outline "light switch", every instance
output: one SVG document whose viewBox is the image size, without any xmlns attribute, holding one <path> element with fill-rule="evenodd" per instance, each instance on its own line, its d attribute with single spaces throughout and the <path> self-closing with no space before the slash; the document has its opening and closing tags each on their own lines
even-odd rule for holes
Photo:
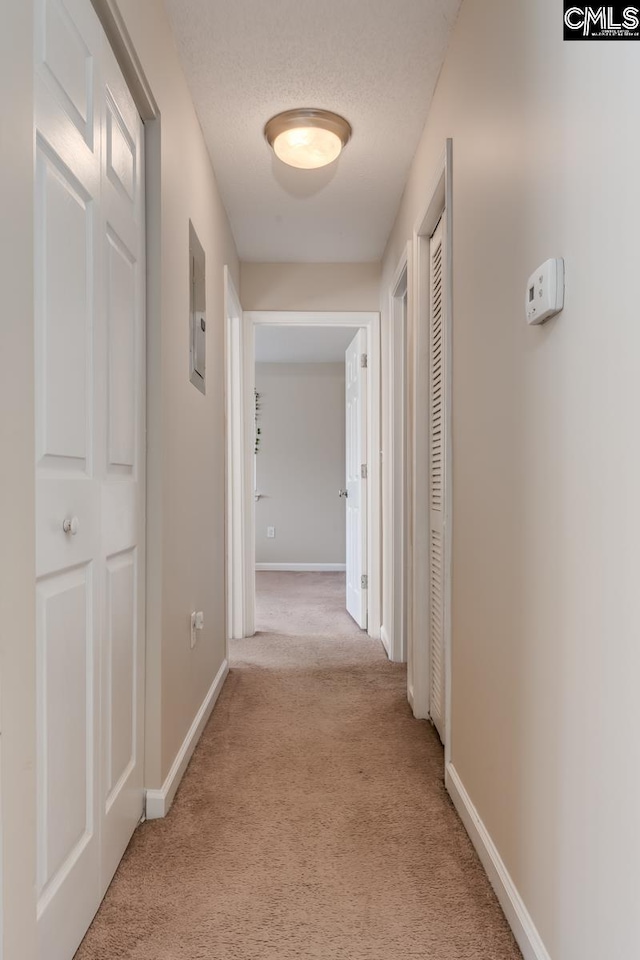
<svg viewBox="0 0 640 960">
<path fill-rule="evenodd" d="M 268 526 L 267 529 L 267 538 L 271 538 L 269 539 L 275 538 L 275 527 L 273 526 Z"/>
</svg>

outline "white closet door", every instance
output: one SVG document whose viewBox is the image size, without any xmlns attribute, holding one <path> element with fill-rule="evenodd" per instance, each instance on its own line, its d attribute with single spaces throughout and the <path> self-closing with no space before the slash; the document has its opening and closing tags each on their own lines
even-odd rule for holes
<svg viewBox="0 0 640 960">
<path fill-rule="evenodd" d="M 430 650 L 430 715 L 443 742 L 445 737 L 445 659 L 444 650 L 445 628 L 445 550 L 444 524 L 445 520 L 445 430 L 446 376 L 445 353 L 446 344 L 445 327 L 445 304 L 443 218 L 438 225 L 430 241 L 429 359 L 429 616 Z"/>
<path fill-rule="evenodd" d="M 106 43 L 102 59 L 104 92 L 104 120 L 101 253 L 104 270 L 103 297 L 103 340 L 105 381 L 104 438 L 104 470 L 102 476 L 102 547 L 101 562 L 104 590 L 102 627 L 101 822 L 101 887 L 106 890 L 142 813 L 143 804 L 144 692 L 144 526 L 145 453 L 144 440 L 145 389 L 145 249 L 143 125 L 110 47 Z"/>
<path fill-rule="evenodd" d="M 141 173 L 142 129 L 131 120 L 131 102 L 122 97 L 123 84 L 93 7 L 84 0 L 38 0 L 35 7 L 36 51 L 36 190 L 35 198 L 36 354 L 36 494 L 38 822 L 37 865 L 39 953 L 41 960 L 70 960 L 97 910 L 107 882 L 142 811 L 142 699 L 143 533 L 142 470 L 144 366 L 143 355 L 144 304 L 142 298 L 144 234 Z M 133 190 L 132 213 L 124 214 L 126 190 Z M 110 195 L 117 189 L 122 197 L 118 210 Z M 135 157 L 133 169 L 126 159 L 127 145 Z M 116 132 L 110 110 L 123 121 Z"/>
<path fill-rule="evenodd" d="M 346 402 L 346 606 L 349 613 L 362 629 L 367 629 L 367 588 L 365 579 L 367 571 L 367 490 L 366 486 L 367 402 L 366 331 L 360 329 L 345 352 Z"/>
</svg>

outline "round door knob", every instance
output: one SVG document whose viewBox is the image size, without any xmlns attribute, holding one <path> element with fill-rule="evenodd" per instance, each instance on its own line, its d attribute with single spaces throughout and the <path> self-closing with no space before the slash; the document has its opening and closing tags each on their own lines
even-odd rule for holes
<svg viewBox="0 0 640 960">
<path fill-rule="evenodd" d="M 70 519 L 66 518 L 63 522 L 63 529 L 65 533 L 75 536 L 79 530 L 79 526 L 80 526 L 78 518 L 74 516 Z"/>
<path fill-rule="evenodd" d="M 339 490 L 339 497 L 342 498 L 348 498 L 348 490 Z"/>
</svg>

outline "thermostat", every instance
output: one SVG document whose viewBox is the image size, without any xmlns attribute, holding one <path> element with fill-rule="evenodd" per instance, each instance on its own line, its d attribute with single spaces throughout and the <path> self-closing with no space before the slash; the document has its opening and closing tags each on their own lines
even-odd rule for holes
<svg viewBox="0 0 640 960">
<path fill-rule="evenodd" d="M 528 324 L 541 324 L 562 310 L 564 303 L 564 262 L 562 258 L 552 258 L 544 262 L 531 276 L 527 284 L 525 303 L 526 319 Z"/>
</svg>

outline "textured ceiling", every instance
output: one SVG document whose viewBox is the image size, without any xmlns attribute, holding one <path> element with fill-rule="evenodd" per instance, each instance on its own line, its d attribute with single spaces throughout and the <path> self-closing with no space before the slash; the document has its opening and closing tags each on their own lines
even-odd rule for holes
<svg viewBox="0 0 640 960">
<path fill-rule="evenodd" d="M 290 326 L 283 327 L 264 325 L 258 325 L 255 329 L 255 362 L 284 363 L 321 363 L 344 362 L 346 349 L 358 332 L 353 328 L 338 327 Z"/>
<path fill-rule="evenodd" d="M 363 261 L 380 259 L 396 212 L 411 161 L 422 130 L 460 0 L 165 0 L 184 68 L 198 112 L 241 259 L 249 261 Z M 288 168 L 275 158 L 263 138 L 264 123 L 277 112 L 299 106 L 316 106 L 343 114 L 353 126 L 353 138 L 337 162 L 316 172 Z"/>
</svg>

